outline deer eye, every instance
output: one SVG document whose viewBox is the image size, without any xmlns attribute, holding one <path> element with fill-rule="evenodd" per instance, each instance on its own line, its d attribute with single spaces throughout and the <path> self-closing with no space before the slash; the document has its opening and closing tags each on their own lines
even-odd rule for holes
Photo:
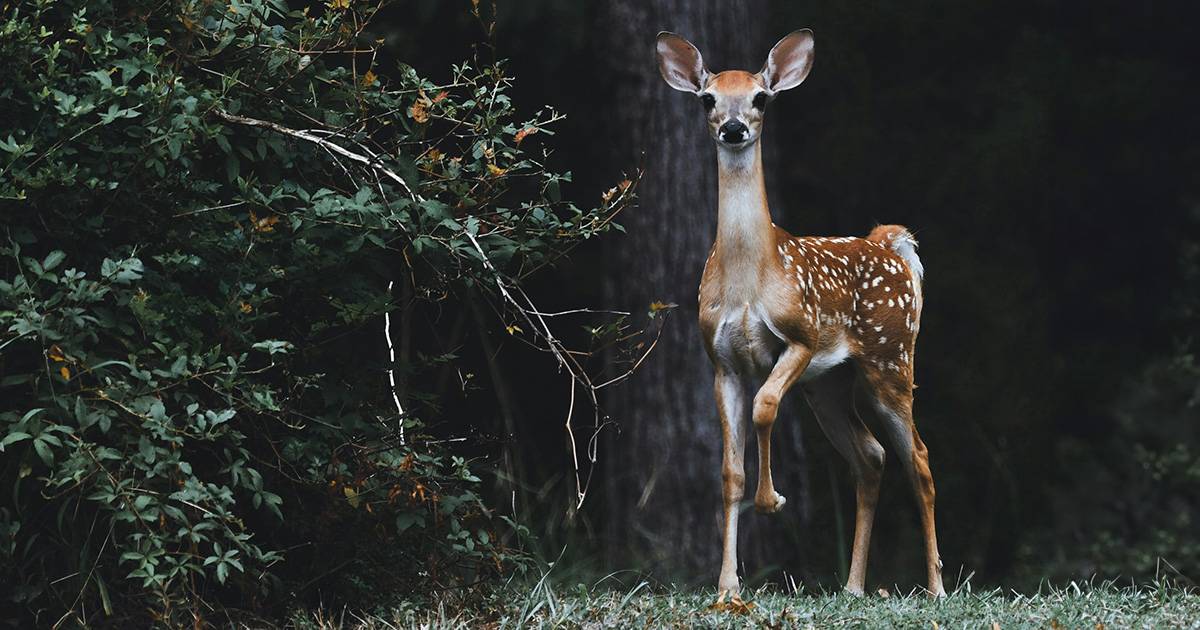
<svg viewBox="0 0 1200 630">
<path fill-rule="evenodd" d="M 753 97 L 752 104 L 755 109 L 762 111 L 765 107 L 767 100 L 767 94 L 764 92 L 759 92 Z"/>
<path fill-rule="evenodd" d="M 706 111 L 711 111 L 715 106 L 715 97 L 710 93 L 705 93 L 701 95 L 701 101 Z"/>
</svg>

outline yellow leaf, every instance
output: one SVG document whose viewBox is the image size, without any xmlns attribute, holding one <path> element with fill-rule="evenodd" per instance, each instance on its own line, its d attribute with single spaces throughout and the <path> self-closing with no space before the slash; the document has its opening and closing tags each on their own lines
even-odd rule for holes
<svg viewBox="0 0 1200 630">
<path fill-rule="evenodd" d="M 505 327 L 508 334 L 513 335 L 517 333 L 523 333 L 523 331 L 520 327 L 515 324 L 512 324 Z"/>
<path fill-rule="evenodd" d="M 488 170 L 493 176 L 498 177 L 502 176 L 506 171 L 506 169 L 497 166 L 493 164 L 488 164 L 487 167 Z"/>
<path fill-rule="evenodd" d="M 350 0 L 330 0 L 327 6 L 332 9 L 348 9 L 350 5 Z"/>
<path fill-rule="evenodd" d="M 363 87 L 367 87 L 372 85 L 376 81 L 377 77 L 373 71 L 369 70 L 364 74 L 361 80 Z"/>
<path fill-rule="evenodd" d="M 67 360 L 63 352 L 60 347 L 56 343 L 49 348 L 48 354 L 48 358 L 56 362 L 64 362 Z"/>
<path fill-rule="evenodd" d="M 361 499 L 359 497 L 357 491 L 350 487 L 344 487 L 343 492 L 352 507 L 357 508 L 360 504 Z"/>
<path fill-rule="evenodd" d="M 239 308 L 241 312 L 246 314 L 251 313 L 253 309 L 252 305 L 244 301 L 240 303 Z"/>
<path fill-rule="evenodd" d="M 71 376 L 71 372 L 66 365 L 60 367 L 60 374 L 64 380 L 70 380 Z"/>
</svg>

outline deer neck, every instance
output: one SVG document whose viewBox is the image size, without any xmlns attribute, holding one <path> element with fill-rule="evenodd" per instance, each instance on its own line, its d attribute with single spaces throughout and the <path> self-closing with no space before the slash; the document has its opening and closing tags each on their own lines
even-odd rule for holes
<svg viewBox="0 0 1200 630">
<path fill-rule="evenodd" d="M 714 253 L 727 289 L 732 285 L 749 288 L 756 286 L 774 257 L 775 237 L 767 201 L 762 164 L 761 141 L 741 150 L 733 150 L 718 146 L 718 225 Z"/>
</svg>

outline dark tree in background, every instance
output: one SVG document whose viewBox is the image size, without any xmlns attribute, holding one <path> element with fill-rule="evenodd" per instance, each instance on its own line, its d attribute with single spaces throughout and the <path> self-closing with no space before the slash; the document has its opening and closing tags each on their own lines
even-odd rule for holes
<svg viewBox="0 0 1200 630">
<path fill-rule="evenodd" d="M 654 61 L 653 44 L 656 33 L 667 29 L 684 35 L 700 48 L 711 71 L 760 68 L 775 36 L 765 19 L 768 3 L 763 0 L 610 0 L 599 10 L 597 56 L 603 65 L 613 165 L 640 165 L 645 173 L 639 189 L 640 205 L 622 216 L 628 235 L 608 241 L 605 270 L 606 302 L 616 308 L 640 309 L 655 301 L 678 304 L 664 330 L 658 352 L 623 386 L 611 392 L 605 410 L 619 423 L 620 431 L 610 434 L 604 452 L 609 556 L 617 566 L 633 557 L 647 560 L 666 575 L 686 575 L 689 581 L 711 580 L 719 562 L 720 464 L 721 432 L 712 391 L 713 374 L 697 326 L 696 296 L 699 279 L 716 231 L 716 157 L 697 98 L 671 90 L 660 78 Z M 783 514 L 745 519 L 742 549 L 750 571 L 768 564 L 795 568 L 803 546 L 789 543 L 804 526 L 807 490 L 799 424 L 784 417 L 776 436 L 777 482 L 791 501 Z M 777 164 L 769 152 L 767 169 Z"/>
</svg>

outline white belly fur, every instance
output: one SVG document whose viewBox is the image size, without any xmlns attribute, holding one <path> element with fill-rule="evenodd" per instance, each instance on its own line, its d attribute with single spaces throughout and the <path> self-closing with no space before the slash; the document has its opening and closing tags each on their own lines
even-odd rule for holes
<svg viewBox="0 0 1200 630">
<path fill-rule="evenodd" d="M 802 382 L 809 381 L 832 368 L 844 362 L 850 356 L 850 349 L 849 345 L 844 337 L 839 337 L 836 343 L 823 349 L 813 355 L 807 368 L 797 381 Z"/>
<path fill-rule="evenodd" d="M 749 368 L 764 375 L 769 373 L 786 341 L 765 315 L 747 305 L 740 309 L 727 311 L 721 318 L 715 334 L 714 345 L 718 359 L 727 368 L 740 372 L 740 368 Z M 847 360 L 850 354 L 849 344 L 844 337 L 839 337 L 836 342 L 815 353 L 805 371 L 797 381 L 804 382 L 812 379 Z"/>
</svg>

